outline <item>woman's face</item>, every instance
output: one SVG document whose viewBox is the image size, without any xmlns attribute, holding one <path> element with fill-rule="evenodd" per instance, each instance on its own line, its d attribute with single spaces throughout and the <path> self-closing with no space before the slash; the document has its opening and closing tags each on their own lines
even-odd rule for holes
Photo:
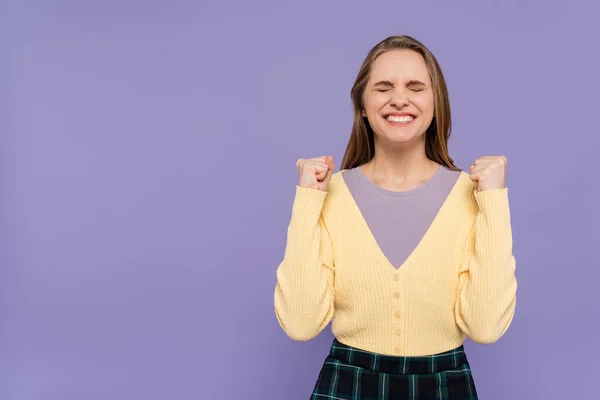
<svg viewBox="0 0 600 400">
<path fill-rule="evenodd" d="M 375 140 L 399 144 L 422 139 L 424 134 L 431 123 L 434 111 L 434 99 L 430 75 L 424 60 L 421 55 L 411 50 L 399 49 L 385 52 L 376 59 L 371 69 L 369 79 L 366 86 L 363 98 L 363 117 L 367 117 L 370 124 L 375 134 Z"/>
</svg>

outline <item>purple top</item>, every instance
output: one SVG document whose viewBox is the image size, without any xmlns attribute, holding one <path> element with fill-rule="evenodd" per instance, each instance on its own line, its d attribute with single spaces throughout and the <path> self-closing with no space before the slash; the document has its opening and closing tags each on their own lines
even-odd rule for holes
<svg viewBox="0 0 600 400">
<path fill-rule="evenodd" d="M 391 264 L 398 268 L 402 265 L 417 246 L 431 224 L 457 181 L 461 171 L 453 171 L 440 165 L 434 175 L 425 183 L 411 190 L 398 192 L 384 189 L 370 181 L 358 167 L 343 171 L 342 175 L 345 182 L 373 235 L 380 248 Z"/>
</svg>

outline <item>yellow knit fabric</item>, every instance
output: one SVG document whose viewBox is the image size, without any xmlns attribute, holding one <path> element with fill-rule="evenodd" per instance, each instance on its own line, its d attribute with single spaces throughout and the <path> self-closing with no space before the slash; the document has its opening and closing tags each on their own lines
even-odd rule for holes
<svg viewBox="0 0 600 400">
<path fill-rule="evenodd" d="M 421 241 L 401 267 L 397 269 L 389 262 L 379 247 L 344 181 L 341 171 L 332 176 L 327 192 L 297 186 L 283 260 L 277 270 L 277 281 L 274 296 L 275 313 L 279 324 L 290 338 L 300 341 L 310 340 L 319 334 L 330 322 L 333 335 L 342 343 L 372 352 L 390 355 L 418 356 L 434 354 L 452 349 L 462 344 L 466 336 L 479 343 L 494 343 L 506 332 L 514 316 L 517 286 L 508 196 L 508 188 L 479 192 L 467 173 L 461 171 L 459 178 Z"/>
</svg>

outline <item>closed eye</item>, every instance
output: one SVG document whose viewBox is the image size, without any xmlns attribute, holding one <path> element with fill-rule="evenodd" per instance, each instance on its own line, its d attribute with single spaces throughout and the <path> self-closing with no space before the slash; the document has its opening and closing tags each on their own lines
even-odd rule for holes
<svg viewBox="0 0 600 400">
<path fill-rule="evenodd" d="M 380 81 L 375 83 L 373 86 L 378 92 L 386 92 L 393 88 L 394 88 L 394 86 L 393 82 L 383 80 L 385 81 Z"/>
<path fill-rule="evenodd" d="M 416 80 L 412 80 L 408 82 L 407 81 L 406 87 L 410 89 L 411 91 L 418 92 L 422 91 L 425 89 L 427 85 L 424 83 L 420 81 Z"/>
</svg>

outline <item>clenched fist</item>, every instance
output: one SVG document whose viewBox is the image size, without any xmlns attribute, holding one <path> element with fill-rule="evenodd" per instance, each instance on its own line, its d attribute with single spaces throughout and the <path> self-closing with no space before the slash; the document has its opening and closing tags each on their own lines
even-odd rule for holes
<svg viewBox="0 0 600 400">
<path fill-rule="evenodd" d="M 296 163 L 298 174 L 298 186 L 306 188 L 315 189 L 323 191 L 327 191 L 328 184 L 334 170 L 333 160 L 331 156 L 323 156 L 307 159 L 299 159 Z"/>
<path fill-rule="evenodd" d="M 485 156 L 477 159 L 469 168 L 471 172 L 470 179 L 478 184 L 478 190 L 481 191 L 499 189 L 505 188 L 507 160 L 505 156 Z"/>
</svg>

